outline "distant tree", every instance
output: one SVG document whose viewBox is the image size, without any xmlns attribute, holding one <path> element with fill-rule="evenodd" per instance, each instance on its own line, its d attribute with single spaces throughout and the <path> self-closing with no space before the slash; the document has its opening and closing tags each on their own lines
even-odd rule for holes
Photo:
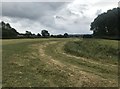
<svg viewBox="0 0 120 89">
<path fill-rule="evenodd" d="M 26 31 L 25 35 L 28 37 L 31 37 L 32 35 L 33 34 L 29 31 Z"/>
<path fill-rule="evenodd" d="M 2 38 L 17 38 L 18 33 L 19 34 L 15 29 L 11 27 L 9 23 L 7 23 L 7 24 L 2 21 L 0 24 L 0 32 L 2 32 Z"/>
<path fill-rule="evenodd" d="M 43 37 L 49 37 L 50 35 L 47 30 L 42 30 L 41 33 Z"/>
<path fill-rule="evenodd" d="M 40 37 L 42 36 L 38 33 L 37 36 Z"/>
<path fill-rule="evenodd" d="M 54 37 L 54 35 L 51 35 L 51 37 Z"/>
<path fill-rule="evenodd" d="M 90 34 L 85 34 L 84 33 L 83 38 L 92 38 L 92 35 Z"/>
<path fill-rule="evenodd" d="M 64 36 L 65 37 L 67 38 L 69 36 L 68 33 L 65 33 Z"/>
<path fill-rule="evenodd" d="M 59 38 L 61 38 L 65 37 L 61 34 L 60 34 L 55 37 Z"/>
<path fill-rule="evenodd" d="M 57 38 L 57 35 L 51 35 L 51 37 Z"/>
<path fill-rule="evenodd" d="M 120 26 L 120 22 L 118 22 L 118 18 L 120 18 L 120 17 L 117 16 L 120 16 L 120 15 L 118 15 L 119 10 L 120 12 L 120 8 L 115 8 L 111 10 L 106 11 L 108 12 L 107 13 L 103 13 L 99 15 L 98 16 L 98 17 L 94 19 L 94 20 L 91 24 L 91 28 L 89 28 L 93 31 L 93 35 L 99 37 L 104 37 L 105 36 L 112 37 L 116 36 L 117 38 L 120 34 L 120 29 L 118 29 L 118 26 Z"/>
</svg>

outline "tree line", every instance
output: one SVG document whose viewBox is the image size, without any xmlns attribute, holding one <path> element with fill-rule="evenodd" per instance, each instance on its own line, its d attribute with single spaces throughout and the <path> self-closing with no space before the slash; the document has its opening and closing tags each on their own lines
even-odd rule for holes
<svg viewBox="0 0 120 89">
<path fill-rule="evenodd" d="M 0 38 L 6 39 L 11 38 L 44 38 L 42 37 L 47 38 L 51 37 L 58 38 L 67 38 L 69 36 L 68 33 L 66 33 L 62 35 L 63 34 L 55 35 L 50 35 L 50 33 L 46 30 L 42 30 L 40 35 L 40 33 L 37 34 L 37 35 L 29 31 L 24 32 L 26 33 L 21 33 L 17 32 L 17 30 L 11 27 L 9 23 L 6 23 L 2 21 L 0 24 L 0 33 L 3 33 L 1 34 L 0 35 L 1 35 Z"/>
</svg>

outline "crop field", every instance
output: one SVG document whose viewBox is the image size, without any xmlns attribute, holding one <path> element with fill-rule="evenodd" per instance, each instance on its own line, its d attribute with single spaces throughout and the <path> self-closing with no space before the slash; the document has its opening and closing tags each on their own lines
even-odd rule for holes
<svg viewBox="0 0 120 89">
<path fill-rule="evenodd" d="M 2 86 L 5 87 L 118 87 L 118 55 L 120 51 L 118 47 L 118 40 L 93 39 L 71 38 L 41 38 L 39 39 L 16 39 L 2 40 Z"/>
</svg>

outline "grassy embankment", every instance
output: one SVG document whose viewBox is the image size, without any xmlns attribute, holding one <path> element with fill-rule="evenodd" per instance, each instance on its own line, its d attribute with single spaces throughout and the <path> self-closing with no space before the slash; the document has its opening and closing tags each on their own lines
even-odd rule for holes
<svg viewBox="0 0 120 89">
<path fill-rule="evenodd" d="M 112 40 L 95 39 L 94 39 L 84 39 L 86 40 L 76 41 L 72 42 L 74 41 L 72 41 L 66 44 L 65 47 L 65 51 L 68 53 L 78 56 L 87 58 L 91 59 L 89 58 L 96 60 L 96 61 L 100 61 L 104 63 L 108 63 L 117 64 L 118 62 L 118 54 L 120 49 L 118 49 L 118 41 Z"/>
</svg>

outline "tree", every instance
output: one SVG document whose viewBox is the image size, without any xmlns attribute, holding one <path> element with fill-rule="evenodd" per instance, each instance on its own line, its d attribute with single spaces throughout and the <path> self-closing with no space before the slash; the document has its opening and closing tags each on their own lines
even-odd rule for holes
<svg viewBox="0 0 120 89">
<path fill-rule="evenodd" d="M 91 28 L 89 29 L 93 31 L 93 35 L 99 37 L 106 37 L 104 36 L 113 37 L 118 37 L 120 35 L 119 31 L 120 31 L 120 29 L 118 29 L 118 27 L 120 24 L 118 21 L 118 18 L 120 18 L 118 14 L 118 11 L 120 11 L 120 8 L 115 8 L 111 10 L 109 10 L 105 13 L 103 13 L 99 15 L 98 16 L 98 17 L 94 19 L 94 20 L 91 24 Z"/>
<path fill-rule="evenodd" d="M 68 33 L 65 33 L 64 36 L 66 38 L 69 36 Z"/>
<path fill-rule="evenodd" d="M 40 37 L 42 36 L 38 33 L 37 36 Z"/>
<path fill-rule="evenodd" d="M 32 35 L 33 34 L 29 31 L 26 31 L 25 35 L 28 37 L 31 37 Z"/>
<path fill-rule="evenodd" d="M 17 38 L 18 33 L 19 34 L 15 29 L 11 27 L 9 23 L 7 23 L 7 24 L 2 21 L 0 24 L 0 31 L 2 34 L 2 38 Z"/>
<path fill-rule="evenodd" d="M 0 24 L 1 24 L 2 28 L 6 27 L 5 26 L 5 22 L 4 24 L 3 20 Z"/>
<path fill-rule="evenodd" d="M 41 33 L 43 37 L 49 37 L 50 35 L 47 30 L 42 30 Z"/>
<path fill-rule="evenodd" d="M 7 28 L 5 29 L 10 29 L 11 27 L 9 23 L 7 23 L 5 27 Z"/>
<path fill-rule="evenodd" d="M 59 38 L 61 38 L 65 37 L 61 34 L 60 34 L 55 37 Z"/>
</svg>

